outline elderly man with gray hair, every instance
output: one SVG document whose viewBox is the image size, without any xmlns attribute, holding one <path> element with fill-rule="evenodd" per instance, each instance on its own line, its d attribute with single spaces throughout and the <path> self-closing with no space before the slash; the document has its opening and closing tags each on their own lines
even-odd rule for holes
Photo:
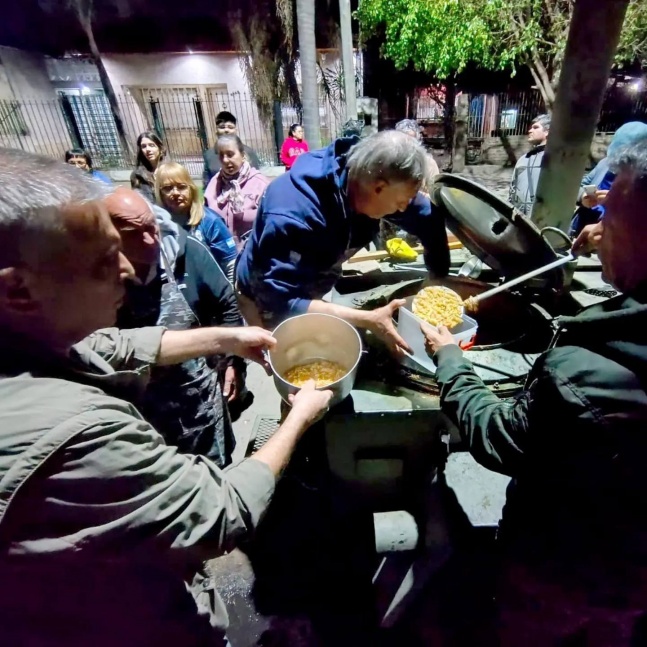
<svg viewBox="0 0 647 647">
<path fill-rule="evenodd" d="M 151 364 L 176 364 L 204 354 L 228 352 L 254 358 L 275 342 L 268 332 L 257 328 L 207 328 L 188 331 L 167 331 L 159 326 L 120 332 L 110 327 L 124 296 L 124 281 L 135 276 L 132 267 L 121 251 L 121 240 L 103 200 L 110 188 L 69 165 L 17 151 L 0 149 L 0 583 L 0 642 L 4 645 L 64 647 L 201 647 L 225 645 L 226 611 L 201 563 L 231 549 L 253 530 L 269 501 L 276 481 L 303 431 L 325 410 L 332 392 L 317 392 L 312 382 L 297 395 L 287 418 L 268 443 L 252 457 L 224 471 L 203 456 L 179 454 L 144 420 L 133 403 L 144 388 Z"/>
<path fill-rule="evenodd" d="M 528 135 L 528 141 L 532 148 L 517 161 L 510 184 L 509 197 L 510 203 L 525 215 L 530 217 L 536 197 L 536 192 L 551 121 L 550 115 L 543 114 L 536 117 L 531 124 Z"/>
<path fill-rule="evenodd" d="M 334 286 L 340 275 L 343 262 L 376 237 L 381 218 L 389 218 L 398 226 L 419 238 L 425 249 L 425 263 L 434 277 L 448 274 L 449 260 L 447 236 L 443 219 L 419 190 L 428 173 L 426 150 L 414 139 L 397 131 L 384 131 L 360 140 L 355 137 L 339 139 L 326 148 L 302 155 L 295 169 L 270 184 L 261 202 L 251 235 L 239 259 L 236 283 L 241 312 L 250 323 L 272 327 L 288 316 L 311 312 L 331 314 L 376 334 L 395 352 L 407 346 L 392 324 L 392 314 L 404 302 L 396 301 L 374 311 L 362 311 L 323 301 L 322 297 Z"/>
<path fill-rule="evenodd" d="M 562 317 L 553 347 L 537 359 L 530 373 L 525 391 L 512 401 L 501 400 L 485 386 L 446 328 L 424 327 L 429 351 L 434 353 L 443 412 L 456 423 L 472 455 L 485 467 L 512 477 L 498 535 L 502 565 L 497 600 L 499 611 L 496 639 L 478 643 L 503 647 L 574 645 L 626 647 L 646 644 L 647 586 L 647 364 L 647 138 L 611 158 L 611 170 L 617 175 L 605 202 L 606 215 L 599 223 L 598 251 L 605 277 L 621 294 L 571 317 Z"/>
</svg>

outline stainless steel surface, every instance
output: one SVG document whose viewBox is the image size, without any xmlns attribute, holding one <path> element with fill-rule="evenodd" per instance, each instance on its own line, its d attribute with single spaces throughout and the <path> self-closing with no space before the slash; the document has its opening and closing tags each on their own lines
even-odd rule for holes
<svg viewBox="0 0 647 647">
<path fill-rule="evenodd" d="M 509 204 L 484 187 L 464 178 L 447 174 L 441 174 L 435 178 L 432 200 L 435 206 L 443 213 L 448 227 L 459 239 L 467 249 L 507 280 L 556 260 L 557 255 L 549 243 L 542 236 L 540 230 L 528 219 L 524 217 Z M 566 281 L 566 275 L 561 267 L 537 279 L 541 286 L 561 290 Z"/>
<path fill-rule="evenodd" d="M 417 547 L 419 539 L 419 530 L 415 519 L 411 513 L 405 510 L 374 513 L 374 528 L 376 553 L 379 555 L 389 553 L 413 550 Z"/>
<path fill-rule="evenodd" d="M 486 299 L 505 291 L 534 277 L 576 260 L 570 253 L 566 256 L 541 267 L 536 269 L 484 292 L 480 294 L 475 295 L 472 299 L 479 303 Z"/>
<path fill-rule="evenodd" d="M 289 369 L 316 359 L 323 359 L 338 363 L 348 371 L 345 376 L 328 387 L 335 393 L 330 405 L 337 404 L 349 395 L 353 388 L 362 352 L 361 338 L 353 326 L 339 318 L 329 315 L 311 313 L 290 318 L 280 324 L 273 332 L 278 344 L 269 354 L 269 362 L 273 372 L 274 383 L 281 397 L 287 402 L 289 394 L 295 394 L 300 390 L 286 381 L 283 376 Z"/>
<path fill-rule="evenodd" d="M 477 256 L 473 256 L 462 265 L 458 272 L 458 277 L 471 278 L 475 279 L 479 277 L 482 272 L 484 264 L 482 260 Z"/>
</svg>

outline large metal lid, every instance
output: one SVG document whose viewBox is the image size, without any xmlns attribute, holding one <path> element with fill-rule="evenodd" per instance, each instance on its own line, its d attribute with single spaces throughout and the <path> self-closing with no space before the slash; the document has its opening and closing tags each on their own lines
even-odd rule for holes
<svg viewBox="0 0 647 647">
<path fill-rule="evenodd" d="M 558 255 L 535 225 L 506 202 L 484 187 L 464 178 L 449 174 L 441 174 L 435 178 L 431 197 L 433 204 L 443 212 L 447 226 L 466 248 L 497 272 L 506 280 L 513 278 L 557 259 Z M 561 268 L 545 275 L 545 282 L 556 289 L 564 284 L 564 273 Z"/>
</svg>

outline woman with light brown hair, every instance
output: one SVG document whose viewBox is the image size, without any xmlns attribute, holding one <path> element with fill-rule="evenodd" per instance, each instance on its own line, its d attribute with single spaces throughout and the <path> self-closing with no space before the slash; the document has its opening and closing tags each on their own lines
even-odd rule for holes
<svg viewBox="0 0 647 647">
<path fill-rule="evenodd" d="M 159 166 L 155 175 L 155 192 L 157 203 L 169 212 L 174 221 L 185 230 L 207 246 L 230 282 L 232 281 L 234 265 L 237 253 L 235 241 L 223 219 L 211 209 L 203 204 L 199 191 L 186 168 L 176 162 L 167 162 Z"/>
</svg>

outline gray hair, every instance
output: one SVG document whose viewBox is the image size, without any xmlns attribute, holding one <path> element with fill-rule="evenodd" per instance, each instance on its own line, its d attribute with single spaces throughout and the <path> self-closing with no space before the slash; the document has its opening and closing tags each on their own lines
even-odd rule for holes
<svg viewBox="0 0 647 647">
<path fill-rule="evenodd" d="M 541 114 L 533 119 L 532 124 L 538 123 L 540 125 L 547 131 L 550 129 L 551 123 L 551 116 L 548 114 Z"/>
<path fill-rule="evenodd" d="M 407 133 L 408 132 L 414 132 L 417 136 L 420 132 L 420 127 L 417 121 L 412 119 L 404 119 L 396 123 L 395 128 L 396 131 Z"/>
<path fill-rule="evenodd" d="M 634 181 L 640 185 L 643 190 L 647 188 L 647 136 L 638 140 L 633 144 L 620 148 L 611 155 L 608 160 L 610 170 L 617 174 L 623 171 L 630 172 L 634 177 Z"/>
<path fill-rule="evenodd" d="M 26 242 L 45 242 L 43 234 L 62 231 L 61 210 L 68 205 L 103 199 L 112 189 L 104 183 L 94 179 L 86 172 L 60 161 L 14 149 L 0 148 L 0 267 L 5 267 L 20 260 Z"/>
<path fill-rule="evenodd" d="M 362 140 L 351 148 L 347 160 L 347 164 L 349 171 L 349 181 L 374 181 L 380 179 L 387 182 L 400 183 L 422 183 L 428 175 L 428 165 L 426 152 L 420 143 L 415 139 L 401 132 L 391 130 L 376 133 Z"/>
</svg>

